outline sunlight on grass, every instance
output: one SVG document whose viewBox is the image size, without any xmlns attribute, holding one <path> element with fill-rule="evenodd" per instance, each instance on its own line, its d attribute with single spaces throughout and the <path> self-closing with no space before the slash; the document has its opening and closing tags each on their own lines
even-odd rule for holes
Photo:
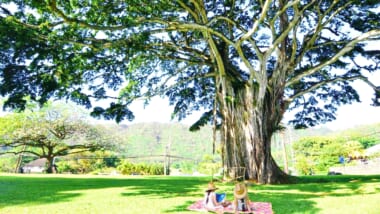
<svg viewBox="0 0 380 214">
<path fill-rule="evenodd" d="M 379 213 L 380 207 L 378 204 L 380 197 L 379 193 L 377 194 L 366 194 L 346 196 L 334 197 L 324 197 L 313 199 L 316 203 L 316 207 L 320 209 L 319 213 L 327 214 L 336 213 L 364 214 L 374 214 Z"/>
<path fill-rule="evenodd" d="M 68 214 L 73 213 L 95 214 L 99 213 L 153 213 L 195 213 L 185 209 L 192 203 L 202 198 L 205 187 L 210 177 L 195 177 L 153 176 L 148 177 L 136 176 L 125 177 L 61 175 L 10 175 L 0 174 L 0 213 L 14 214 L 23 213 L 33 214 L 50 213 Z M 298 184 L 276 185 L 254 185 L 249 187 L 249 195 L 252 201 L 270 202 L 276 214 L 299 214 L 308 213 L 313 214 L 326 213 L 354 213 L 377 214 L 380 209 L 380 193 L 379 176 L 356 176 L 352 177 L 348 176 L 335 177 L 321 176 L 301 177 Z M 227 183 L 217 182 L 218 191 L 227 192 L 227 199 L 232 200 L 233 183 Z"/>
</svg>

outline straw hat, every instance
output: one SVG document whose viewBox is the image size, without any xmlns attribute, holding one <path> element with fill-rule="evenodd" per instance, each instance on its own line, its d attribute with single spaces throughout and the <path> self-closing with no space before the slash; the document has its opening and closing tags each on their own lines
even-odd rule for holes
<svg viewBox="0 0 380 214">
<path fill-rule="evenodd" d="M 243 183 L 238 183 L 235 185 L 234 194 L 235 198 L 240 199 L 241 199 L 245 197 L 246 197 L 247 193 L 247 189 L 245 184 Z"/>
<path fill-rule="evenodd" d="M 209 191 L 213 191 L 219 188 L 216 188 L 214 183 L 213 182 L 209 182 L 211 183 L 208 183 L 208 187 L 206 191 L 206 192 Z"/>
</svg>

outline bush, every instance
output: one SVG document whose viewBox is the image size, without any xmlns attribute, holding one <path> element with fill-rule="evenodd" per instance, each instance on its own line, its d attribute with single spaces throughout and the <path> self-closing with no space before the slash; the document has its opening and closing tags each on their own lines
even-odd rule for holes
<svg viewBox="0 0 380 214">
<path fill-rule="evenodd" d="M 301 156 L 297 156 L 297 161 L 295 165 L 295 167 L 300 175 L 311 175 L 314 170 L 314 164 L 309 161 L 307 157 L 300 155 Z"/>
<path fill-rule="evenodd" d="M 222 164 L 221 162 L 217 157 L 209 155 L 204 155 L 202 162 L 199 163 L 197 169 L 200 173 L 208 175 L 218 173 L 220 170 Z"/>
<path fill-rule="evenodd" d="M 126 161 L 122 161 L 117 167 L 118 171 L 120 171 L 121 174 L 126 175 L 131 175 L 135 174 L 144 175 L 163 175 L 164 173 L 164 168 L 162 164 L 151 164 L 143 163 L 135 164 L 125 160 Z"/>
<path fill-rule="evenodd" d="M 295 166 L 297 170 L 301 174 L 309 174 L 309 169 L 315 171 L 327 171 L 330 167 L 335 165 L 339 165 L 339 156 L 356 158 L 364 156 L 364 148 L 361 142 L 352 140 L 348 141 L 342 137 L 305 137 L 294 143 L 293 146 L 295 153 L 297 161 L 298 162 Z"/>
<path fill-rule="evenodd" d="M 60 161 L 56 163 L 57 167 L 58 174 L 59 173 L 65 173 L 78 174 L 80 166 L 74 161 Z"/>
<path fill-rule="evenodd" d="M 308 137 L 300 139 L 297 143 L 296 141 L 293 146 L 295 153 L 297 161 L 295 167 L 299 173 L 305 175 L 310 173 L 310 171 L 326 171 L 330 167 L 334 165 L 339 163 L 339 156 L 347 154 L 346 149 L 343 143 L 343 139 L 338 138 L 326 137 Z"/>
<path fill-rule="evenodd" d="M 14 172 L 16 166 L 16 162 L 17 160 L 16 156 L 10 157 L 11 156 L 6 157 L 6 156 L 1 157 L 0 155 L 0 172 L 8 172 L 6 173 Z"/>
<path fill-rule="evenodd" d="M 88 152 L 69 155 L 64 157 L 60 157 L 56 163 L 58 170 L 58 172 L 63 173 L 84 174 L 96 172 L 101 172 L 108 168 L 115 168 L 119 160 L 114 154 L 108 151 L 97 151 L 95 152 Z"/>
</svg>

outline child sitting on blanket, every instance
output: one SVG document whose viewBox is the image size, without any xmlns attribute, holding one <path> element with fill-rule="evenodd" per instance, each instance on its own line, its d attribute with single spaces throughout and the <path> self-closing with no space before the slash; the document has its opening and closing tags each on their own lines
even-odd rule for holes
<svg viewBox="0 0 380 214">
<path fill-rule="evenodd" d="M 216 188 L 214 183 L 213 182 L 209 182 L 211 183 L 208 183 L 208 187 L 205 192 L 203 204 L 206 209 L 214 211 L 218 213 L 223 213 L 223 211 L 224 207 L 231 203 L 225 201 L 225 194 L 219 194 L 214 191 L 218 188 Z"/>
<path fill-rule="evenodd" d="M 249 205 L 250 203 L 247 192 L 247 188 L 245 184 L 243 183 L 238 183 L 235 185 L 234 192 L 234 200 L 233 205 L 235 214 L 240 213 L 240 211 L 247 212 L 251 212 L 251 209 Z"/>
</svg>

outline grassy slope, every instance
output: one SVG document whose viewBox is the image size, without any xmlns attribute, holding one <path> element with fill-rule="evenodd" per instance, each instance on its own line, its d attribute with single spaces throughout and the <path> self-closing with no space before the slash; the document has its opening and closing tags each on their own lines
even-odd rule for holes
<svg viewBox="0 0 380 214">
<path fill-rule="evenodd" d="M 196 200 L 202 198 L 203 190 L 207 183 L 209 177 L 111 177 L 48 175 L 8 175 L 2 174 L 0 178 L 0 213 L 85 213 L 194 213 L 190 211 L 186 211 L 186 207 Z M 335 176 L 330 177 L 324 176 L 314 176 L 310 177 L 302 177 L 298 184 L 286 185 L 254 185 L 249 188 L 250 198 L 254 201 L 262 201 L 271 202 L 276 214 L 317 213 L 364 213 L 371 214 L 379 213 L 380 207 L 380 176 Z M 232 200 L 233 183 L 217 183 L 219 190 L 228 193 L 228 199 Z"/>
</svg>

